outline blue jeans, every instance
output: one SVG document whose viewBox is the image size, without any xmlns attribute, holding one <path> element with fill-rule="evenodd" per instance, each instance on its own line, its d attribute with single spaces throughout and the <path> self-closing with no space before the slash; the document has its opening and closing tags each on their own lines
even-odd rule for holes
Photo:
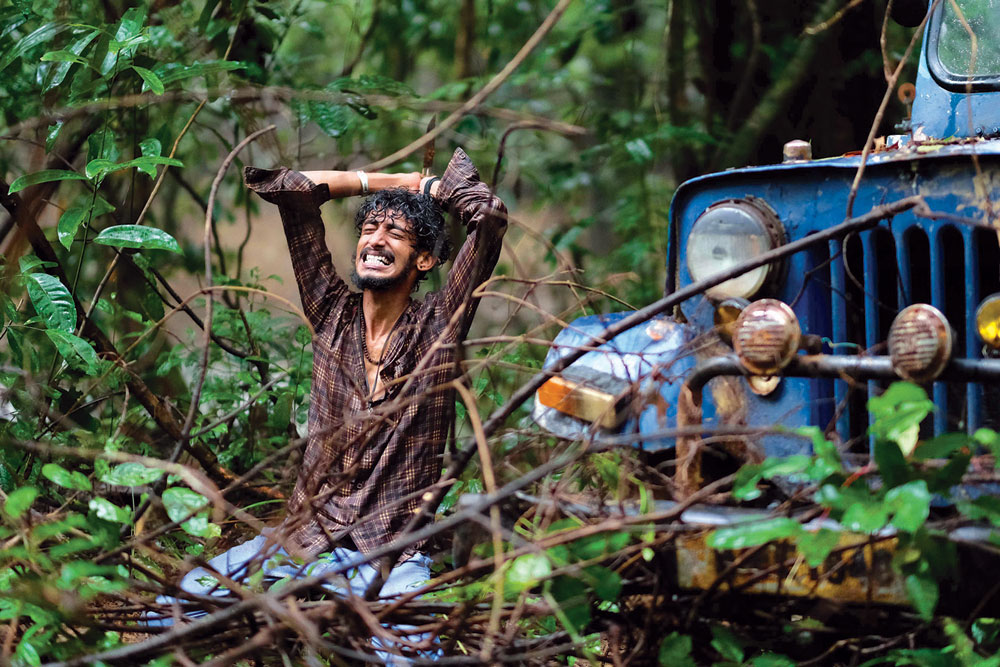
<svg viewBox="0 0 1000 667">
<path fill-rule="evenodd" d="M 245 582 L 248 575 L 249 566 L 253 561 L 253 571 L 263 571 L 263 584 L 268 585 L 285 578 L 301 578 L 318 575 L 364 560 L 364 556 L 359 552 L 340 547 L 312 562 L 304 565 L 295 564 L 283 548 L 279 548 L 263 534 L 236 546 L 210 560 L 209 566 L 236 582 Z M 381 597 L 395 596 L 417 589 L 430 578 L 430 557 L 417 553 L 392 569 L 381 590 Z M 351 567 L 341 575 L 333 577 L 324 585 L 326 589 L 339 594 L 349 592 L 361 597 L 378 572 L 370 563 L 361 563 Z M 190 571 L 182 578 L 179 587 L 187 593 L 229 597 L 230 593 L 207 569 L 199 567 Z M 150 615 L 146 620 L 147 626 L 164 627 L 173 625 L 174 617 Z M 409 661 L 397 655 L 380 651 L 376 654 L 388 665 L 409 665 Z M 168 606 L 181 602 L 172 596 L 158 596 L 157 603 Z M 427 636 L 418 634 L 402 637 L 409 641 L 421 641 Z M 397 633 L 411 628 L 407 626 L 386 626 Z M 206 615 L 201 611 L 188 613 L 189 618 Z M 379 646 L 386 646 L 379 638 L 373 638 L 373 643 Z M 431 657 L 438 655 L 439 651 L 433 651 Z"/>
</svg>

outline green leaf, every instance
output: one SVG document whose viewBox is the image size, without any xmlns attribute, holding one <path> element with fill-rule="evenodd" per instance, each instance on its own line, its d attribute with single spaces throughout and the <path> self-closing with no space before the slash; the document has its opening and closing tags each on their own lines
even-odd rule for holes
<svg viewBox="0 0 1000 667">
<path fill-rule="evenodd" d="M 638 164 L 645 164 L 652 161 L 654 156 L 652 151 L 646 141 L 640 138 L 626 142 L 625 147 L 631 158 Z"/>
<path fill-rule="evenodd" d="M 147 88 L 157 95 L 162 95 L 164 92 L 164 84 L 154 72 L 148 69 L 134 65 L 133 64 L 132 69 L 137 72 L 144 82 Z"/>
<path fill-rule="evenodd" d="M 5 513 L 10 517 L 17 518 L 23 515 L 32 505 L 38 495 L 38 489 L 32 486 L 27 486 L 16 489 L 8 495 L 4 507 Z"/>
<path fill-rule="evenodd" d="M 61 216 L 58 222 L 57 227 L 58 240 L 67 250 L 71 250 L 73 241 L 80 225 L 86 217 L 89 209 L 80 207 L 75 207 L 66 210 Z"/>
<path fill-rule="evenodd" d="M 631 540 L 631 534 L 622 532 L 616 533 L 612 532 L 589 536 L 576 540 L 568 545 L 571 553 L 578 560 L 591 560 L 615 553 L 626 547 Z"/>
<path fill-rule="evenodd" d="M 139 143 L 142 156 L 160 156 L 162 152 L 162 144 L 157 138 L 146 138 Z"/>
<path fill-rule="evenodd" d="M 46 90 L 50 90 L 60 85 L 76 60 L 72 62 L 62 62 L 54 67 L 45 85 Z M 78 56 L 82 53 L 91 42 L 100 35 L 100 30 L 90 30 L 85 34 L 67 47 L 66 52 L 71 55 Z M 46 146 L 47 151 L 52 149 L 47 139 Z M 86 65 L 85 60 L 82 64 Z"/>
<path fill-rule="evenodd" d="M 584 582 L 576 578 L 565 575 L 561 575 L 551 580 L 550 591 L 553 597 L 558 604 L 564 616 L 565 621 L 570 625 L 567 629 L 571 633 L 580 632 L 589 624 L 591 617 L 589 600 L 587 594 L 588 588 Z"/>
<path fill-rule="evenodd" d="M 97 497 L 90 500 L 88 504 L 89 509 L 93 510 L 98 518 L 116 523 L 127 524 L 131 523 L 132 519 L 131 513 L 126 509 L 118 506 L 102 497 Z"/>
<path fill-rule="evenodd" d="M 880 396 L 872 397 L 868 402 L 868 408 L 875 418 L 868 431 L 878 439 L 889 440 L 896 443 L 904 455 L 908 456 L 913 450 L 917 443 L 920 422 L 935 409 L 934 403 L 928 399 L 925 391 L 917 385 L 906 382 L 895 382 Z"/>
<path fill-rule="evenodd" d="M 885 502 L 891 509 L 894 514 L 891 523 L 899 529 L 908 532 L 915 532 L 922 526 L 929 516 L 931 494 L 924 480 L 917 480 L 889 490 L 886 495 Z"/>
<path fill-rule="evenodd" d="M 180 246 L 172 236 L 165 232 L 155 228 L 137 225 L 119 225 L 104 229 L 94 240 L 95 243 L 113 247 L 141 249 L 161 249 L 181 254 Z"/>
<path fill-rule="evenodd" d="M 182 524 L 182 528 L 188 533 L 195 536 L 203 538 L 214 538 L 221 536 L 221 529 L 215 524 L 209 522 L 208 517 L 203 515 L 199 515 L 188 520 Z"/>
<path fill-rule="evenodd" d="M 77 313 L 73 299 L 68 290 L 58 278 L 45 273 L 32 273 L 27 276 L 27 289 L 29 296 L 36 311 L 45 321 L 48 328 L 70 333 L 74 331 L 76 325 Z"/>
<path fill-rule="evenodd" d="M 844 527 L 851 531 L 867 533 L 874 533 L 882 529 L 888 520 L 890 510 L 886 505 L 880 502 L 867 500 L 856 502 L 849 506 L 845 512 L 841 521 Z"/>
<path fill-rule="evenodd" d="M 551 575 L 551 566 L 548 559 L 544 555 L 538 554 L 525 554 L 515 559 L 507 571 L 505 579 L 505 590 L 515 594 L 533 587 Z"/>
<path fill-rule="evenodd" d="M 101 481 L 113 485 L 133 487 L 150 484 L 163 477 L 164 471 L 146 467 L 140 463 L 128 462 L 119 465 L 109 470 L 100 476 Z"/>
<path fill-rule="evenodd" d="M 774 540 L 796 536 L 804 532 L 801 524 L 791 518 L 783 517 L 775 517 L 768 519 L 748 522 L 716 529 L 709 537 L 707 541 L 708 545 L 715 549 L 739 549 L 764 544 Z"/>
<path fill-rule="evenodd" d="M 785 476 L 800 473 L 807 469 L 811 462 L 810 457 L 803 455 L 795 455 L 787 457 L 768 459 L 759 464 L 747 464 L 740 468 L 733 486 L 733 497 L 742 500 L 748 500 L 758 498 L 761 494 L 756 485 L 762 479 L 770 479 L 776 476 Z"/>
<path fill-rule="evenodd" d="M 90 491 L 92 487 L 90 482 L 86 475 L 78 471 L 70 471 L 55 463 L 47 463 L 42 467 L 41 474 L 54 483 L 65 488 L 77 490 Z"/>
<path fill-rule="evenodd" d="M 41 260 L 35 254 L 23 255 L 19 260 L 19 266 L 20 272 L 26 274 L 36 267 L 52 267 L 57 266 L 55 262 Z"/>
<path fill-rule="evenodd" d="M 743 644 L 737 636 L 726 627 L 719 625 L 713 625 L 711 629 L 713 637 L 711 645 L 724 659 L 737 664 L 743 664 L 744 651 Z"/>
<path fill-rule="evenodd" d="M 603 566 L 594 565 L 584 568 L 582 575 L 582 580 L 592 589 L 594 593 L 599 599 L 607 601 L 613 601 L 618 599 L 622 589 L 622 579 L 618 573 Z"/>
<path fill-rule="evenodd" d="M 815 532 L 806 530 L 802 532 L 797 541 L 797 546 L 810 567 L 818 567 L 838 544 L 839 540 L 839 532 L 822 528 Z"/>
<path fill-rule="evenodd" d="M 903 452 L 895 440 L 880 439 L 875 441 L 874 450 L 874 456 L 880 474 L 886 487 L 894 487 L 909 481 L 909 467 L 904 457 Z"/>
<path fill-rule="evenodd" d="M 973 441 L 966 433 L 955 432 L 944 434 L 918 444 L 911 457 L 917 461 L 940 458 L 947 458 L 955 451 L 971 445 Z"/>
<path fill-rule="evenodd" d="M 658 655 L 658 662 L 661 667 L 695 667 L 697 663 L 691 658 L 692 645 L 692 641 L 690 637 L 686 635 L 681 635 L 674 631 L 669 634 L 661 643 Z"/>
<path fill-rule="evenodd" d="M 95 350 L 89 342 L 71 333 L 52 329 L 48 329 L 44 332 L 54 344 L 59 352 L 70 365 L 84 370 L 89 373 L 94 374 L 98 371 L 99 360 Z"/>
<path fill-rule="evenodd" d="M 162 495 L 164 506 L 171 521 L 178 521 L 182 520 L 193 512 L 204 509 L 208 506 L 207 500 L 200 494 L 190 489 L 182 487 L 172 487 L 165 490 Z"/>
<path fill-rule="evenodd" d="M 44 170 L 24 175 L 18 178 L 10 185 L 9 194 L 13 194 L 22 190 L 30 186 L 48 182 L 67 180 L 86 180 L 85 176 L 73 171 L 54 169 Z"/>
<path fill-rule="evenodd" d="M 52 62 L 86 64 L 86 61 L 77 54 L 63 50 L 58 50 L 46 53 L 41 57 L 41 61 L 46 62 Z"/>
<path fill-rule="evenodd" d="M 210 61 L 197 63 L 192 65 L 183 65 L 179 63 L 167 63 L 156 67 L 154 71 L 165 86 L 178 81 L 192 77 L 245 68 L 243 63 L 231 61 Z"/>
<path fill-rule="evenodd" d="M 938 601 L 939 591 L 937 582 L 928 574 L 911 574 L 905 578 L 905 586 L 910 599 L 918 613 L 925 620 L 929 620 L 933 617 L 933 613 Z"/>
<path fill-rule="evenodd" d="M 57 34 L 65 30 L 68 26 L 64 24 L 52 22 L 41 26 L 25 37 L 16 41 L 12 49 L 8 51 L 0 62 L 0 72 L 7 68 L 10 64 L 33 48 L 48 41 Z"/>
</svg>

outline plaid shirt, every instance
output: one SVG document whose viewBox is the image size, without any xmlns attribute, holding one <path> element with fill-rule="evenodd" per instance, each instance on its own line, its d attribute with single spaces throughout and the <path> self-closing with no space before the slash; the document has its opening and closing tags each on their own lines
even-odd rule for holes
<svg viewBox="0 0 1000 667">
<path fill-rule="evenodd" d="M 468 155 L 458 148 L 442 178 L 435 199 L 459 218 L 469 232 L 441 291 L 428 294 L 422 303 L 412 300 L 401 316 L 384 354 L 379 383 L 386 387 L 386 399 L 371 407 L 368 400 L 361 344 L 361 294 L 352 291 L 334 269 L 327 246 L 319 206 L 329 198 L 329 190 L 294 171 L 245 168 L 246 186 L 279 207 L 304 311 L 316 331 L 307 445 L 284 525 L 294 544 L 311 556 L 330 550 L 347 534 L 363 554 L 393 539 L 421 503 L 421 495 L 441 477 L 443 448 L 454 413 L 455 350 L 447 344 L 466 334 L 477 305 L 471 291 L 489 278 L 497 262 L 506 225 L 506 208 L 481 180 Z M 404 552 L 404 557 L 419 549 L 417 543 Z"/>
</svg>

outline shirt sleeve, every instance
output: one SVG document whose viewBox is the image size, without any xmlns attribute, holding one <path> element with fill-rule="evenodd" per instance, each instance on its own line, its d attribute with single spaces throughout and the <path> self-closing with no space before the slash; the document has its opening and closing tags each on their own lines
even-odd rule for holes
<svg viewBox="0 0 1000 667">
<path fill-rule="evenodd" d="M 448 320 L 464 304 L 465 311 L 456 335 L 463 336 L 467 333 L 479 301 L 472 298 L 473 291 L 490 277 L 498 261 L 507 224 L 507 208 L 480 179 L 477 169 L 463 150 L 459 148 L 455 152 L 443 176 L 435 197 L 444 208 L 456 215 L 467 230 L 467 237 L 456 257 L 441 297 L 441 315 Z"/>
<path fill-rule="evenodd" d="M 319 208 L 329 198 L 329 189 L 325 184 L 317 185 L 299 172 L 283 168 L 273 170 L 245 167 L 244 178 L 247 187 L 265 200 L 278 206 L 304 311 L 314 329 L 319 330 L 335 304 L 349 293 L 348 287 L 335 270 L 325 239 L 325 230 Z"/>
</svg>

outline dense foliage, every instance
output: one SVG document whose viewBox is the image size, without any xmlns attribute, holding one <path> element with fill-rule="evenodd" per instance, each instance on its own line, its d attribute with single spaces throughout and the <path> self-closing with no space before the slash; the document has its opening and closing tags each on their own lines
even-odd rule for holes
<svg viewBox="0 0 1000 667">
<path fill-rule="evenodd" d="M 281 278 L 247 260 L 271 213 L 246 194 L 237 172 L 244 163 L 306 168 L 361 168 L 420 138 L 433 115 L 443 121 L 507 65 L 552 11 L 553 3 L 537 0 L 282 1 L 154 0 L 16 0 L 0 9 L 0 192 L 4 290 L 0 294 L 0 482 L 4 526 L 0 530 L 0 663 L 35 664 L 118 647 L 127 622 L 193 558 L 212 555 L 278 515 L 295 474 L 309 393 L 310 333 L 291 302 L 275 296 Z M 512 207 L 513 227 L 499 273 L 509 278 L 490 286 L 475 335 L 490 336 L 467 351 L 474 400 L 459 406 L 459 439 L 537 366 L 558 323 L 584 312 L 646 303 L 661 295 L 669 199 L 678 182 L 709 170 L 777 159 L 785 139 L 810 138 L 818 157 L 861 148 L 885 86 L 878 42 L 885 2 L 813 2 L 577 0 L 485 101 L 456 117 L 437 140 L 438 169 L 453 146 L 462 144 Z M 519 604 L 508 637 L 561 636 L 566 661 L 606 650 L 608 619 L 625 611 L 629 566 L 657 562 L 653 547 L 668 544 L 657 526 L 639 522 L 589 534 L 586 523 L 540 512 L 515 522 L 511 534 L 475 548 L 490 567 L 497 546 L 512 556 L 499 562 L 504 576 L 443 589 L 433 598 L 449 604 L 489 600 Z M 749 499 L 756 482 L 775 474 L 801 473 L 819 485 L 827 511 L 872 533 L 889 523 L 906 533 L 903 570 L 921 618 L 933 619 L 943 559 L 926 525 L 930 493 L 945 482 L 899 456 L 895 430 L 882 453 L 899 477 L 870 494 L 840 490 L 830 481 L 849 475 L 816 437 L 817 455 L 743 472 L 736 491 Z M 461 492 L 485 490 L 549 463 L 557 474 L 525 490 L 619 499 L 657 494 L 656 481 L 627 453 L 566 450 L 531 428 L 522 408 L 489 443 L 497 470 L 470 468 L 440 507 L 449 512 Z M 698 629 L 648 637 L 642 651 L 668 665 L 691 659 L 766 664 L 727 626 L 709 623 Z M 833 547 L 825 534 L 810 535 L 789 519 L 752 532 L 714 538 L 721 549 L 755 539 L 792 538 L 821 561 Z M 971 664 L 973 645 L 994 646 L 997 626 L 979 620 L 971 629 L 940 625 L 957 664 Z M 911 33 L 890 25 L 888 58 L 898 58 Z M 333 235 L 351 236 L 344 206 L 329 208 Z M 394 170 L 420 170 L 422 149 L 416 148 L 390 166 Z M 935 449 L 964 470 L 961 441 Z M 994 520 L 997 508 L 981 503 L 968 511 Z M 883 121 L 888 129 L 906 113 L 900 104 Z M 548 606 L 527 614 L 526 601 Z M 689 633 L 707 638 L 693 649 Z"/>
</svg>

